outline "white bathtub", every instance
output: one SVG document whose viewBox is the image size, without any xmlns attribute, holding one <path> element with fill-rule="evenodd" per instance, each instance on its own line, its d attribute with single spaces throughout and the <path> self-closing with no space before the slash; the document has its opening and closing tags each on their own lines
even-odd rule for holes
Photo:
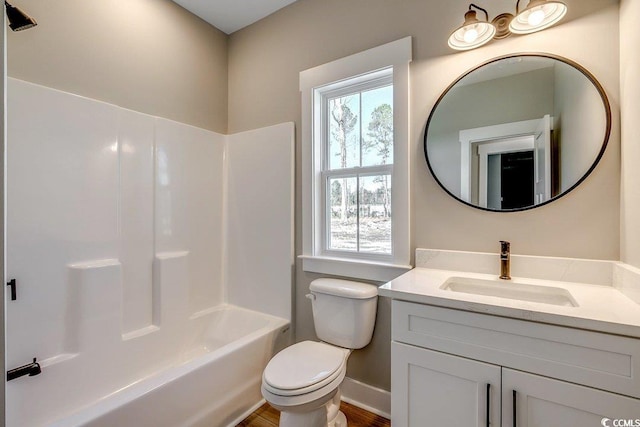
<svg viewBox="0 0 640 427">
<path fill-rule="evenodd" d="M 182 349 L 174 349 L 175 359 L 167 367 L 97 400 L 78 411 L 48 425 L 59 427 L 65 426 L 118 427 L 155 427 L 202 426 L 210 427 L 235 425 L 262 402 L 260 383 L 263 370 L 273 353 L 287 345 L 289 322 L 283 319 L 232 306 L 226 305 L 192 319 L 190 330 L 184 331 Z"/>
</svg>

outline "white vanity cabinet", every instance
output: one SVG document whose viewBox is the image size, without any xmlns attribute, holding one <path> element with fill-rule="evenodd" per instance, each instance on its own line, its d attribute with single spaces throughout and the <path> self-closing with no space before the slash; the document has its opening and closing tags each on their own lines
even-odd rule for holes
<svg viewBox="0 0 640 427">
<path fill-rule="evenodd" d="M 487 413 L 492 426 L 500 426 L 500 399 L 501 367 L 400 343 L 392 342 L 392 426 L 459 426 L 478 427 L 487 425 Z"/>
<path fill-rule="evenodd" d="M 502 368 L 502 425 L 524 427 L 561 426 L 579 427 L 584 426 L 602 426 L 603 418 L 633 420 L 631 426 L 640 425 L 640 400 L 592 388 L 514 370 Z M 516 410 L 516 423 L 514 423 L 514 406 Z"/>
<path fill-rule="evenodd" d="M 561 426 L 574 427 L 602 426 L 602 418 L 632 420 L 640 420 L 640 340 L 632 338 L 414 303 L 394 300 L 392 306 L 392 421 L 393 427 L 457 426 L 462 427 L 498 426 L 537 427 Z"/>
</svg>

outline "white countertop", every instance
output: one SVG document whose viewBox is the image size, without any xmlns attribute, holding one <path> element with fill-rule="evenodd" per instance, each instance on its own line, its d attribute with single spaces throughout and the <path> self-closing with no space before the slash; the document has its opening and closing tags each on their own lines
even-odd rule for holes
<svg viewBox="0 0 640 427">
<path fill-rule="evenodd" d="M 562 306 L 489 296 L 471 294 L 441 289 L 445 281 L 451 277 L 465 277 L 489 280 L 497 279 L 496 275 L 424 268 L 418 267 L 392 280 L 379 288 L 379 295 L 400 300 L 518 319 L 640 338 L 640 305 L 612 286 L 513 277 L 511 282 L 563 288 L 570 292 L 578 307 Z"/>
</svg>

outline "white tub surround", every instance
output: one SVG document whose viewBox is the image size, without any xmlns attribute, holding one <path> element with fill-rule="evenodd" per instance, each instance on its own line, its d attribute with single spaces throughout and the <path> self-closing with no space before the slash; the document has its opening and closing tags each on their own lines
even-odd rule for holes
<svg viewBox="0 0 640 427">
<path fill-rule="evenodd" d="M 295 168 L 294 137 L 295 131 L 293 122 L 227 136 L 226 213 L 225 229 L 226 235 L 225 282 L 234 285 L 227 287 L 227 299 L 231 303 L 291 320 L 292 306 L 292 287 L 294 271 L 294 196 Z"/>
<path fill-rule="evenodd" d="M 636 337 L 640 337 L 640 306 L 633 299 L 637 300 L 640 287 L 640 275 L 637 270 L 618 262 L 577 259 L 511 255 L 512 281 L 499 281 L 498 284 L 527 284 L 544 287 L 561 288 L 567 290 L 577 303 L 576 307 L 555 305 L 494 296 L 478 295 L 444 289 L 446 281 L 453 277 L 495 281 L 499 278 L 500 262 L 498 254 L 418 249 L 416 253 L 416 268 L 380 287 L 380 295 L 407 301 L 558 325 Z"/>
<path fill-rule="evenodd" d="M 64 418 L 60 425 L 131 425 L 123 415 L 106 416 L 106 408 L 122 407 L 140 425 L 165 426 L 228 423 L 261 400 L 259 388 L 261 373 L 276 346 L 282 346 L 290 340 L 293 239 L 293 125 L 289 123 L 258 130 L 239 139 L 13 79 L 8 79 L 7 212 L 7 277 L 17 279 L 17 300 L 7 302 L 7 367 L 14 368 L 38 358 L 43 374 L 7 382 L 7 426 L 41 426 Z M 224 390 L 213 407 L 197 395 L 217 400 L 211 386 Z M 168 405 L 171 394 L 191 403 Z M 261 260 L 256 269 L 246 268 L 246 260 Z M 146 404 L 160 409 L 144 418 Z M 258 199 L 257 194 L 269 195 L 273 188 L 279 188 L 272 198 Z M 277 168 L 277 174 L 266 175 L 266 167 Z M 82 408 L 82 416 L 67 418 Z M 247 220 L 247 228 L 239 227 L 238 222 Z M 124 402 L 139 397 L 143 403 Z M 270 270 L 260 275 L 262 266 Z"/>
</svg>

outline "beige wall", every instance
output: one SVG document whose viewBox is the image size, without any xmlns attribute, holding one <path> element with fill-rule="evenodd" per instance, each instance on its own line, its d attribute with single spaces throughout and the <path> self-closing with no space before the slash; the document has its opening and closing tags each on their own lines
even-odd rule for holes
<svg viewBox="0 0 640 427">
<path fill-rule="evenodd" d="M 414 60 L 411 66 L 412 101 L 410 150 L 412 157 L 412 248 L 419 247 L 496 252 L 499 239 L 511 240 L 514 253 L 618 260 L 620 216 L 619 177 L 620 138 L 618 117 L 619 111 L 618 0 L 566 0 L 570 11 L 562 24 L 540 33 L 503 40 L 470 52 L 454 53 L 447 48 L 446 40 L 452 29 L 461 24 L 468 2 L 460 0 L 448 1 L 424 0 L 301 0 L 253 25 L 232 35 L 229 42 L 229 132 L 235 132 L 295 120 L 297 128 L 296 249 L 301 254 L 300 126 L 301 114 L 298 80 L 299 71 L 409 35 L 413 36 Z M 429 174 L 423 155 L 422 142 L 425 122 L 435 101 L 453 79 L 478 63 L 493 57 L 520 51 L 548 52 L 567 57 L 582 64 L 601 81 L 612 103 L 614 121 L 611 142 L 598 168 L 578 189 L 554 203 L 531 211 L 503 214 L 480 211 L 461 204 L 444 193 Z M 355 352 L 350 360 L 348 376 L 387 390 L 390 386 L 389 363 L 390 317 L 388 301 L 382 300 L 373 344 L 363 350 Z M 298 261 L 296 287 L 296 333 L 299 340 L 314 337 L 311 312 L 308 300 L 304 298 L 310 281 L 319 276 L 303 272 Z M 493 0 L 487 5 L 491 16 L 513 9 L 513 1 Z"/>
<path fill-rule="evenodd" d="M 640 268 L 640 167 L 640 129 L 637 122 L 640 115 L 640 29 L 637 24 L 637 19 L 640 14 L 640 2 L 636 0 L 622 0 L 620 10 L 621 93 L 622 151 L 622 190 L 621 259 L 625 262 Z"/>
<path fill-rule="evenodd" d="M 8 76 L 115 104 L 133 110 L 170 119 L 223 133 L 227 131 L 227 36 L 169 0 L 20 0 L 14 3 L 37 20 L 39 25 L 34 29 L 8 34 Z"/>
</svg>

